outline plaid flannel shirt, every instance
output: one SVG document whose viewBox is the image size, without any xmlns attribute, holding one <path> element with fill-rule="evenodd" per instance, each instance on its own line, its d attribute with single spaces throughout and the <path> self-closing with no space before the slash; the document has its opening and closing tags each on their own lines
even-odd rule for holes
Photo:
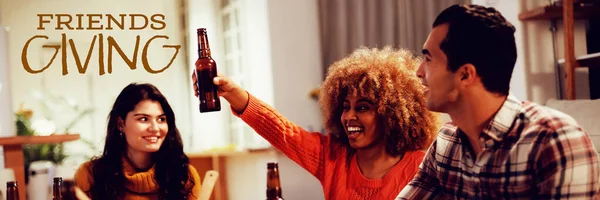
<svg viewBox="0 0 600 200">
<path fill-rule="evenodd" d="M 396 199 L 519 199 L 598 199 L 600 186 L 600 167 L 597 153 L 588 136 L 572 118 L 558 111 L 530 102 L 522 102 L 510 95 L 486 128 L 481 132 L 480 141 L 483 151 L 476 156 L 464 132 L 451 123 L 445 124 L 438 134 L 437 140 L 433 143 L 413 180 L 401 192 Z"/>
</svg>

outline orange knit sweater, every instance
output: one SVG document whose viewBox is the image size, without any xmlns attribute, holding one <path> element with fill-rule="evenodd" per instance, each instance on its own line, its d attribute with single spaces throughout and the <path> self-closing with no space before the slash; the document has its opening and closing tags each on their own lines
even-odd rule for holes
<svg viewBox="0 0 600 200">
<path fill-rule="evenodd" d="M 308 132 L 286 119 L 271 107 L 250 95 L 248 105 L 242 114 L 234 114 L 242 119 L 281 152 L 312 174 L 321 182 L 326 199 L 335 200 L 374 200 L 387 200 L 394 199 L 404 187 L 415 175 L 424 156 L 424 152 L 419 151 L 407 152 L 401 161 L 397 164 L 381 179 L 367 179 L 361 173 L 356 161 L 355 155 L 350 158 L 350 164 L 347 166 L 347 149 L 329 135 L 324 135 L 317 132 Z"/>
<path fill-rule="evenodd" d="M 154 166 L 146 172 L 137 172 L 133 166 L 129 162 L 126 158 L 123 158 L 123 171 L 126 179 L 125 184 L 126 191 L 124 199 L 133 200 L 154 200 L 158 199 L 158 192 L 159 186 L 154 177 L 155 171 Z M 80 166 L 75 175 L 74 178 L 77 185 L 80 189 L 88 194 L 92 186 L 93 182 L 92 165 L 90 161 L 88 161 Z M 192 189 L 188 199 L 193 200 L 197 199 L 200 192 L 201 186 L 200 178 L 195 168 L 191 165 L 188 166 L 189 174 L 193 179 L 195 184 Z"/>
</svg>

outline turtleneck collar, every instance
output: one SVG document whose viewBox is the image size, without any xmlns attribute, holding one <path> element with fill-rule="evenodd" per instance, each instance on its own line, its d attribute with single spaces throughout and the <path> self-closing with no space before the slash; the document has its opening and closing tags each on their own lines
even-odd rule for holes
<svg viewBox="0 0 600 200">
<path fill-rule="evenodd" d="M 155 173 L 155 164 L 149 170 L 142 172 L 138 172 L 135 167 L 134 167 L 126 156 L 123 156 L 123 170 L 124 176 L 126 180 L 125 183 L 125 187 L 131 192 L 142 194 L 149 194 L 158 192 L 159 186 L 154 177 Z"/>
</svg>

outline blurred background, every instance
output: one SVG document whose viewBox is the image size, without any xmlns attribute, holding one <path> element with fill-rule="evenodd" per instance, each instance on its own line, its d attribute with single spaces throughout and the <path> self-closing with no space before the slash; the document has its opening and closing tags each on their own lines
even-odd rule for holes
<svg viewBox="0 0 600 200">
<path fill-rule="evenodd" d="M 185 151 L 202 176 L 206 170 L 214 169 L 221 173 L 212 199 L 264 199 L 266 186 L 266 161 L 278 161 L 280 165 L 283 194 L 286 200 L 324 199 L 320 183 L 304 170 L 278 152 L 240 120 L 233 116 L 224 99 L 221 112 L 199 113 L 197 100 L 193 94 L 190 76 L 197 58 L 196 28 L 207 28 L 211 50 L 220 72 L 232 78 L 251 93 L 274 107 L 284 116 L 309 131 L 323 132 L 322 118 L 315 96 L 330 64 L 344 57 L 360 46 L 377 47 L 391 46 L 407 48 L 419 54 L 430 30 L 432 22 L 440 11 L 455 3 L 472 3 L 496 7 L 517 28 L 516 37 L 519 57 L 511 80 L 511 93 L 521 99 L 526 99 L 542 104 L 558 96 L 555 71 L 556 55 L 563 56 L 562 21 L 558 22 L 556 35 L 549 31 L 552 22 L 548 20 L 531 21 L 519 20 L 519 13 L 552 3 L 547 0 L 283 0 L 115 0 L 93 1 L 63 0 L 0 0 L 0 136 L 79 134 L 79 139 L 58 144 L 26 145 L 24 151 L 26 165 L 39 161 L 48 161 L 55 175 L 70 178 L 80 164 L 101 153 L 106 132 L 106 117 L 118 93 L 130 82 L 147 82 L 156 85 L 168 99 L 176 115 L 176 122 L 184 140 Z M 103 30 L 86 30 L 87 17 L 82 18 L 84 30 L 56 30 L 58 14 L 65 14 L 73 17 L 72 27 L 77 25 L 77 14 L 100 14 Z M 164 15 L 165 29 L 156 30 L 149 27 L 139 30 L 128 30 L 131 14 L 140 14 L 149 18 L 156 14 Z M 575 55 L 588 54 L 589 21 L 575 21 Z M 577 99 L 591 99 L 587 68 L 577 68 Z M 47 39 L 38 38 L 30 43 L 26 59 L 32 69 L 39 70 L 53 60 L 51 65 L 41 73 L 33 74 L 24 70 L 22 54 L 26 42 L 35 35 L 45 35 Z M 114 16 L 125 15 L 125 30 L 115 27 L 107 31 L 108 19 L 107 14 Z M 80 73 L 73 51 L 75 47 L 82 65 L 90 53 L 86 73 Z M 49 14 L 55 17 L 44 24 L 45 30 L 39 30 L 39 14 Z M 143 66 L 144 59 L 153 70 L 163 69 L 172 62 L 162 73 L 150 74 Z M 123 55 L 108 45 L 111 36 L 122 51 Z M 134 54 L 137 60 L 136 69 L 131 69 L 126 62 L 134 60 Z M 108 73 L 109 55 L 112 50 L 112 72 Z M 59 45 L 58 53 L 52 48 L 42 48 L 43 45 Z M 163 45 L 180 45 L 181 49 L 164 48 Z M 0 169 L 4 168 L 5 160 L 0 152 Z M 135 24 L 144 24 L 144 18 L 136 18 Z M 158 35 L 169 37 L 155 39 L 148 43 L 151 38 Z M 139 35 L 139 45 L 136 49 L 136 39 Z M 100 39 L 105 46 L 100 48 Z"/>
</svg>

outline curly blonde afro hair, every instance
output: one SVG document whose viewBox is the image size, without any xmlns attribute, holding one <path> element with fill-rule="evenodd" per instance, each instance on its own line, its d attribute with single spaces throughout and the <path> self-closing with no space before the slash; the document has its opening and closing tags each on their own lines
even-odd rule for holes
<svg viewBox="0 0 600 200">
<path fill-rule="evenodd" d="M 398 50 L 387 47 L 380 49 L 370 49 L 361 47 L 345 58 L 332 64 L 328 70 L 327 76 L 322 85 L 319 99 L 324 118 L 325 129 L 347 148 L 351 149 L 341 121 L 341 116 L 343 109 L 343 102 L 347 95 L 355 95 L 367 98 L 377 107 L 377 118 L 384 127 L 384 139 L 386 143 L 386 152 L 391 155 L 399 155 L 407 151 L 423 150 L 427 149 L 436 136 L 437 130 L 437 115 L 426 108 L 426 101 L 423 94 L 423 88 L 415 73 L 421 61 L 419 57 L 414 56 L 410 51 L 403 49 Z"/>
</svg>

